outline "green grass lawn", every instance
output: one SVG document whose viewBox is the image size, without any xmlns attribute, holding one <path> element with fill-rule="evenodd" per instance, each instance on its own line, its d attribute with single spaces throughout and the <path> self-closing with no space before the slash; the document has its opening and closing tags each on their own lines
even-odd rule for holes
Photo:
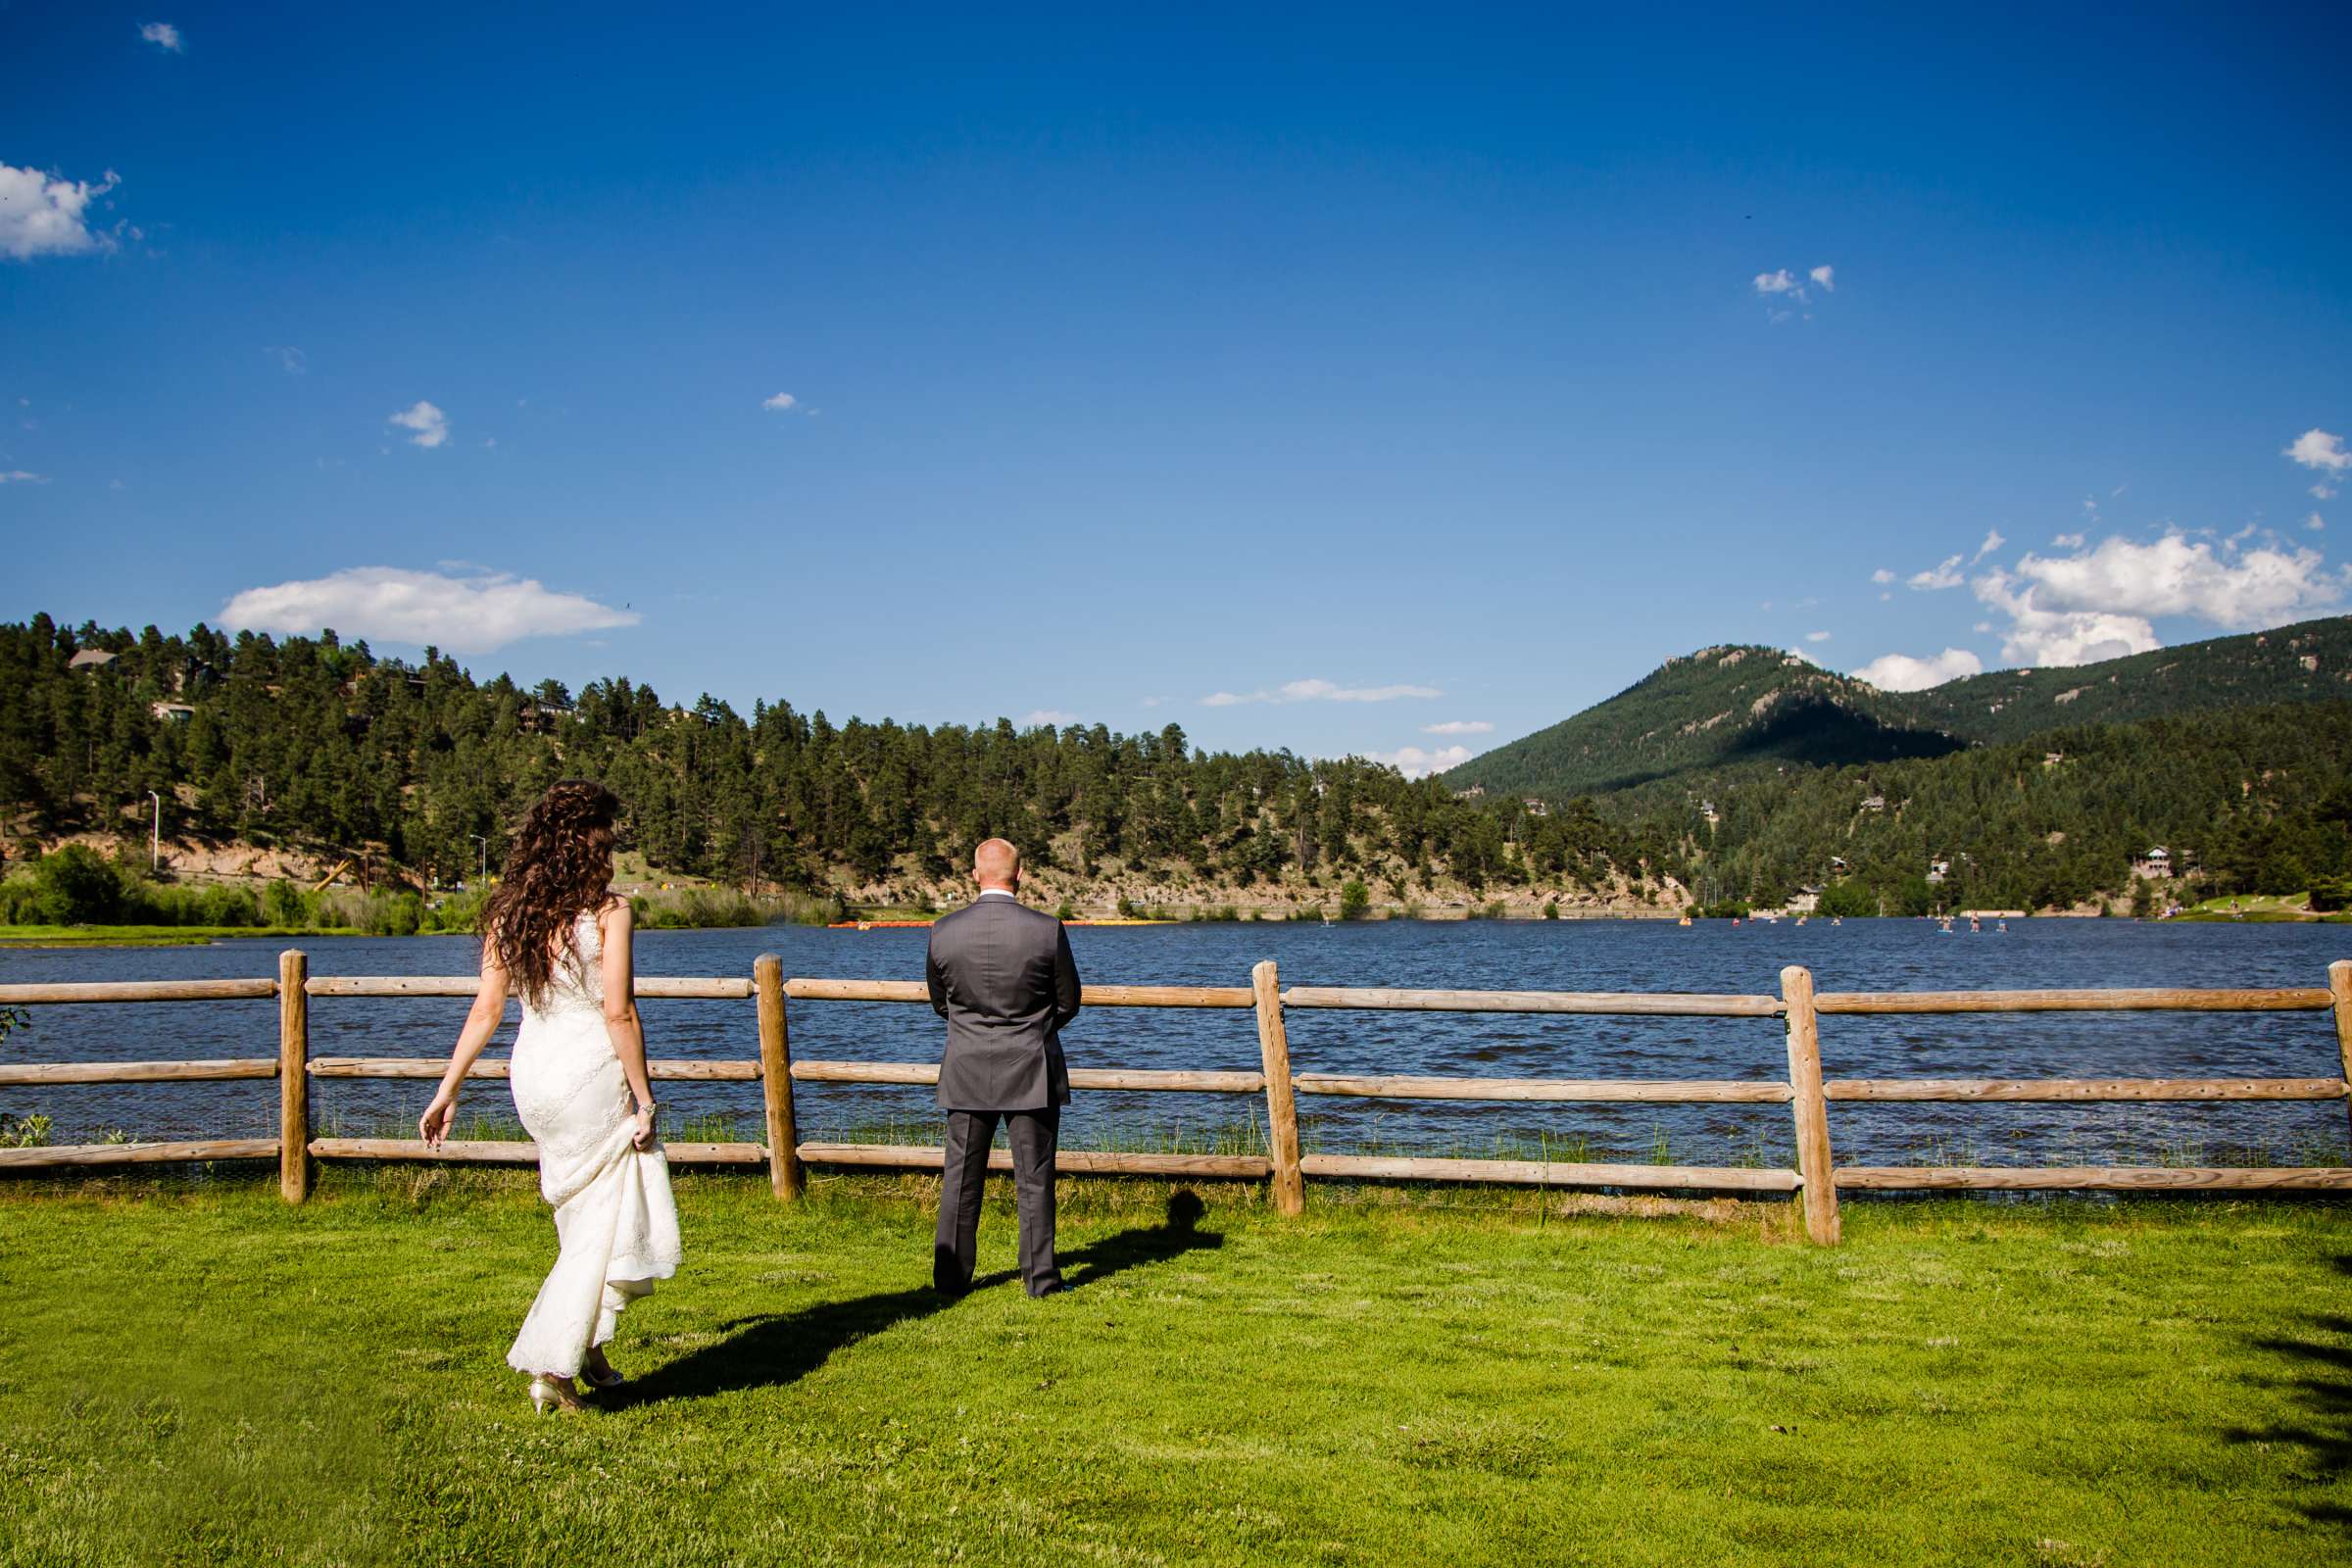
<svg viewBox="0 0 2352 1568">
<path fill-rule="evenodd" d="M 1199 1187 L 1207 1208 L 1189 1230 L 1166 1224 L 1167 1187 L 1066 1183 L 1062 1242 L 1071 1294 L 1033 1303 L 1010 1282 L 1011 1214 L 992 1206 L 982 1236 L 990 1286 L 950 1306 L 928 1293 L 930 1182 L 828 1180 L 791 1208 L 743 1176 L 680 1176 L 689 1261 L 679 1278 L 626 1315 L 613 1356 L 636 1380 L 592 1416 L 535 1418 L 502 1356 L 554 1248 L 528 1176 L 416 1168 L 334 1172 L 301 1210 L 242 1179 L 207 1190 L 0 1185 L 0 1563 L 1296 1563 L 2309 1564 L 2352 1556 L 2352 1237 L 2340 1206 L 2215 1202 L 1849 1204 L 1840 1250 L 1792 1243 L 1782 1207 L 1721 1204 L 1681 1216 L 1570 1212 L 1558 1198 L 1318 1191 L 1299 1221 L 1268 1213 L 1254 1188 Z"/>
</svg>

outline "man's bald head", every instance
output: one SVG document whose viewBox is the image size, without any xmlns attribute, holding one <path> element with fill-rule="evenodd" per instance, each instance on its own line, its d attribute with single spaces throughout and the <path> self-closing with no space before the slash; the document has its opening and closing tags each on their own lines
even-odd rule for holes
<svg viewBox="0 0 2352 1568">
<path fill-rule="evenodd" d="M 1010 842 L 1001 838 L 990 838 L 976 848 L 974 859 L 974 876 L 980 887 L 1017 891 L 1020 867 L 1019 853 Z"/>
</svg>

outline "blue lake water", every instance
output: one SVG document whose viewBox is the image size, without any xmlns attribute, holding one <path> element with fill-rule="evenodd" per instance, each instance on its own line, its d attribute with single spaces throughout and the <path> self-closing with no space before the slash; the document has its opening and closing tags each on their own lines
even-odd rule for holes
<svg viewBox="0 0 2352 1568">
<path fill-rule="evenodd" d="M 1838 925 L 1627 922 L 1236 924 L 1073 929 L 1074 952 L 1090 982 L 1247 985 L 1252 962 L 1273 957 L 1286 985 L 1774 993 L 1783 964 L 1810 965 L 1822 990 L 1995 989 L 2090 986 L 2325 987 L 2328 962 L 2352 954 L 2352 927 L 2163 924 L 2109 920 L 2015 920 L 2006 933 L 1942 933 L 1932 922 L 1856 920 Z M 2342 1067 L 2327 1012 L 2276 1014 L 2067 1013 L 1822 1019 L 1828 1076 L 2111 1077 L 2335 1076 Z M 1571 1077 L 1780 1079 L 1787 1069 L 1781 1021 L 1290 1010 L 1295 1070 Z M 2120 1105 L 1832 1105 L 1832 1135 L 1839 1162 L 1902 1162 L 1958 1155 L 1997 1163 L 2144 1161 L 2263 1155 L 2279 1163 L 2346 1162 L 2347 1111 L 2340 1103 Z M 1664 1139 L 1677 1161 L 1792 1160 L 1785 1105 L 1513 1104 L 1300 1099 L 1307 1150 L 1494 1152 L 1500 1145 L 1646 1159 Z M 16 1060 L 117 1060 L 273 1054 L 274 1002 L 41 1007 L 5 1049 Z M 47 1112 L 62 1143 L 120 1128 L 138 1138 L 269 1137 L 275 1131 L 274 1086 L 252 1082 L 0 1089 L 0 1113 Z M 774 928 L 641 934 L 638 966 L 647 975 L 747 975 L 758 954 L 779 953 L 787 975 L 919 979 L 925 932 Z M 1253 1017 L 1247 1010 L 1094 1009 L 1065 1038 L 1072 1065 L 1249 1069 L 1258 1065 Z M 0 982 L 271 976 L 280 943 L 232 941 L 189 950 L 0 951 Z M 1256 1097 L 1081 1093 L 1065 1123 L 1065 1146 L 1210 1135 L 1263 1119 Z M 466 1009 L 462 1000 L 376 1001 L 314 998 L 314 1055 L 444 1055 Z M 940 1028 L 927 1006 L 794 1002 L 791 1045 L 797 1057 L 935 1061 Z M 937 1118 L 928 1090 L 801 1084 L 797 1090 L 804 1138 L 887 1128 L 917 1138 Z M 750 1002 L 650 1002 L 644 1007 L 652 1055 L 748 1059 L 758 1051 Z M 464 937 L 308 940 L 313 974 L 445 974 L 470 970 L 474 945 Z M 330 1080 L 315 1082 L 314 1121 L 368 1133 L 420 1111 L 429 1083 Z M 758 1085 L 668 1083 L 662 1099 L 680 1115 L 736 1115 L 741 1137 L 759 1137 Z M 503 1083 L 471 1087 L 467 1109 L 510 1116 Z"/>
</svg>

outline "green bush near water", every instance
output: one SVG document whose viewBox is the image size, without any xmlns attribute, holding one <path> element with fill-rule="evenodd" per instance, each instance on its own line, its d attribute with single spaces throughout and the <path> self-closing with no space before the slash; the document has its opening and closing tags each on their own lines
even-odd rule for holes
<svg viewBox="0 0 2352 1568">
<path fill-rule="evenodd" d="M 724 927 L 754 927 L 779 923 L 823 925 L 846 918 L 843 905 L 834 896 L 792 893 L 755 898 L 730 889 L 714 888 L 633 896 L 630 902 L 641 929 L 679 929 Z"/>
</svg>

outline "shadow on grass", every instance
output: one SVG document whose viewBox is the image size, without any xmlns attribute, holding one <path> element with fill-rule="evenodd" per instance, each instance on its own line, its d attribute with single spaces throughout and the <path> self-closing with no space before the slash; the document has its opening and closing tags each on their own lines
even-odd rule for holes
<svg viewBox="0 0 2352 1568">
<path fill-rule="evenodd" d="M 719 1325 L 728 1338 L 680 1357 L 596 1400 L 602 1406 L 615 1409 L 664 1400 L 698 1398 L 728 1392 L 790 1384 L 821 1367 L 834 1353 L 886 1329 L 953 1307 L 956 1301 L 926 1287 L 815 1304 L 798 1311 L 741 1318 Z M 1165 1261 L 1189 1251 L 1220 1248 L 1223 1235 L 1197 1229 L 1205 1206 L 1195 1194 L 1184 1190 L 1169 1198 L 1166 1220 L 1158 1226 L 1131 1228 L 1061 1255 L 1068 1289 L 1079 1290 L 1134 1267 Z M 973 1293 L 1016 1280 L 1016 1271 L 1003 1270 L 974 1279 Z"/>
<path fill-rule="evenodd" d="M 2259 1339 L 2255 1347 L 2299 1362 L 2297 1375 L 2287 1381 L 2303 1420 L 2255 1430 L 2237 1429 L 2227 1434 L 2232 1442 L 2268 1444 L 2300 1447 L 2310 1458 L 2310 1470 L 2301 1479 L 2318 1488 L 2334 1488 L 2352 1473 L 2352 1350 L 2344 1342 L 2352 1340 L 2352 1318 L 2330 1315 L 2312 1318 L 2308 1325 L 2319 1337 Z M 2315 1522 L 2352 1532 L 2352 1508 L 2336 1501 L 2314 1501 L 2303 1506 L 2305 1515 Z M 2352 1253 L 2330 1259 L 2337 1272 L 2352 1276 Z"/>
</svg>

